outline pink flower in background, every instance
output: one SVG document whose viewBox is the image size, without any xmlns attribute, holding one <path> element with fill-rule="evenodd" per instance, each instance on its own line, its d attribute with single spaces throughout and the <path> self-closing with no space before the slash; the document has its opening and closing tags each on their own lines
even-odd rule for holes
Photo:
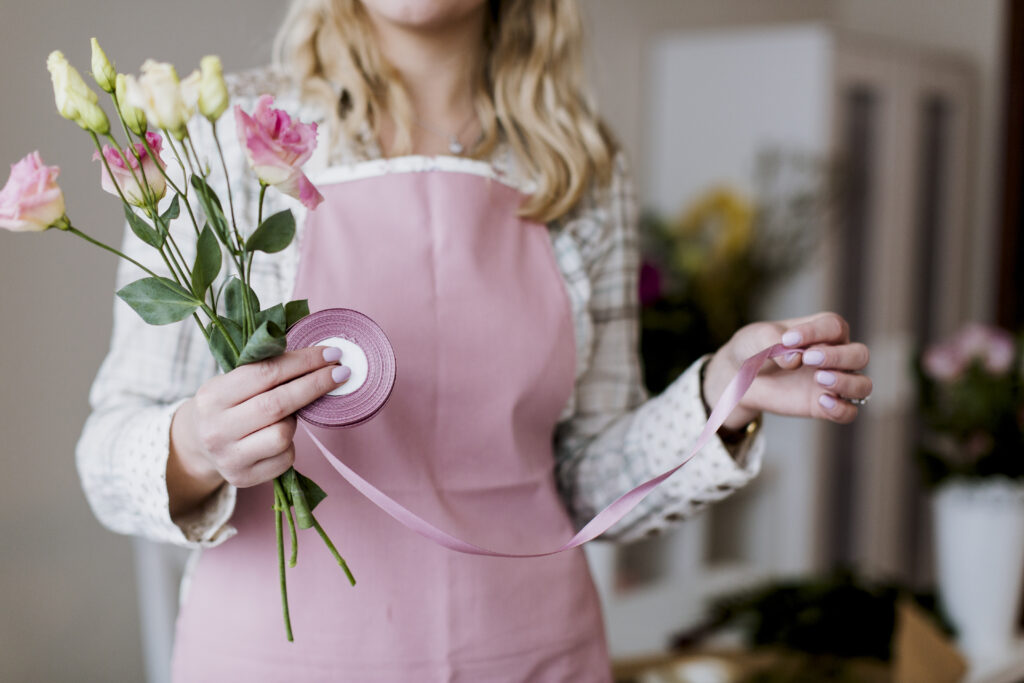
<svg viewBox="0 0 1024 683">
<path fill-rule="evenodd" d="M 639 278 L 639 297 L 641 305 L 646 306 L 656 301 L 661 295 L 661 273 L 654 265 L 647 261 L 644 261 L 641 266 Z"/>
<path fill-rule="evenodd" d="M 111 194 L 118 195 L 114 182 L 119 186 L 130 204 L 137 206 L 145 206 L 147 202 L 141 183 L 144 179 L 146 184 L 157 200 L 161 199 L 166 193 L 166 181 L 160 169 L 167 167 L 159 156 L 162 148 L 162 138 L 157 132 L 146 132 L 146 139 L 149 145 L 157 156 L 155 160 L 149 155 L 145 146 L 140 142 L 133 143 L 139 159 L 129 151 L 124 151 L 124 157 L 114 146 L 104 144 L 103 155 L 110 167 L 113 178 L 104 164 L 101 169 L 101 188 Z M 92 160 L 100 160 L 100 152 L 94 152 Z"/>
<path fill-rule="evenodd" d="M 934 380 L 943 381 L 950 381 L 960 376 L 967 367 L 967 363 L 956 350 L 948 345 L 931 347 L 924 353 L 922 364 L 926 374 Z"/>
<path fill-rule="evenodd" d="M 926 373 L 935 380 L 946 381 L 957 379 L 975 359 L 981 361 L 988 372 L 994 374 L 1003 374 L 1010 370 L 1015 354 L 1014 340 L 1011 334 L 1001 328 L 974 323 L 969 323 L 951 338 L 928 348 L 923 355 L 922 364 Z"/>
<path fill-rule="evenodd" d="M 65 203 L 62 191 L 56 182 L 59 172 L 59 166 L 45 166 L 37 150 L 11 166 L 11 174 L 6 184 L 0 192 L 0 228 L 16 231 L 43 231 L 57 223 L 63 218 L 65 211 Z"/>
<path fill-rule="evenodd" d="M 317 127 L 315 123 L 307 124 L 292 120 L 286 111 L 272 108 L 273 96 L 263 95 L 259 99 L 252 115 L 246 114 L 237 104 L 234 109 L 239 140 L 257 177 L 265 184 L 274 186 L 280 191 L 297 199 L 309 209 L 313 209 L 323 200 L 322 196 L 300 169 L 312 154 L 316 146 Z"/>
</svg>

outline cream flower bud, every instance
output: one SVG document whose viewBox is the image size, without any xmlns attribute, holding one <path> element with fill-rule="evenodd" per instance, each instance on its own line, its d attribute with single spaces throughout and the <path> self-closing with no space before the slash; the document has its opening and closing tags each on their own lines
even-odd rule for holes
<svg viewBox="0 0 1024 683">
<path fill-rule="evenodd" d="M 157 128 L 168 129 L 179 141 L 187 135 L 186 125 L 194 110 L 198 94 L 198 72 L 184 84 L 180 82 L 174 67 L 170 64 L 147 60 L 142 67 L 142 74 L 138 80 L 128 75 L 126 79 L 126 92 L 128 104 L 143 110 L 150 124 Z"/>
<path fill-rule="evenodd" d="M 102 136 L 108 134 L 110 130 L 109 120 L 103 109 L 97 104 L 87 101 L 83 101 L 78 104 L 79 110 L 79 116 L 78 123 L 84 128 Z"/>
<path fill-rule="evenodd" d="M 53 84 L 56 105 L 61 116 L 77 123 L 84 128 L 89 127 L 81 121 L 81 110 L 89 104 L 96 105 L 98 99 L 95 93 L 89 89 L 75 68 L 71 66 L 61 52 L 55 50 L 48 56 L 47 67 L 50 72 Z"/>
<path fill-rule="evenodd" d="M 116 71 L 94 36 L 91 40 L 92 54 L 92 59 L 91 64 L 93 77 L 101 89 L 108 93 L 113 93 L 116 86 Z"/>
<path fill-rule="evenodd" d="M 220 57 L 211 55 L 203 57 L 200 62 L 201 78 L 199 92 L 198 106 L 200 113 L 212 122 L 216 121 L 228 107 L 229 101 L 229 95 L 223 75 Z"/>
<path fill-rule="evenodd" d="M 115 88 L 115 92 L 120 113 L 125 122 L 126 126 L 133 132 L 138 135 L 144 134 L 147 129 L 147 123 L 145 114 L 142 109 L 133 106 L 128 103 L 127 90 L 127 80 L 125 74 L 117 74 Z"/>
</svg>

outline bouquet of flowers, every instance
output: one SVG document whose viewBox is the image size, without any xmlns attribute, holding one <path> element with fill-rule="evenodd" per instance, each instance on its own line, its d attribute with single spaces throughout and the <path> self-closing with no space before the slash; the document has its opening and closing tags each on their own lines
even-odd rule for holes
<svg viewBox="0 0 1024 683">
<path fill-rule="evenodd" d="M 219 57 L 207 55 L 193 74 L 181 80 L 172 65 L 146 60 L 139 77 L 117 73 L 94 37 L 92 41 L 92 75 L 98 87 L 109 95 L 124 140 L 120 142 L 96 94 L 58 50 L 47 59 L 59 113 L 85 130 L 96 148 L 93 158 L 101 162 L 101 188 L 119 198 L 132 233 L 159 253 L 168 271 L 162 276 L 76 227 L 66 212 L 64 195 L 57 183 L 59 167 L 46 165 L 35 151 L 13 165 L 10 177 L 0 193 L 0 229 L 41 232 L 53 228 L 72 234 L 138 265 L 148 275 L 124 287 L 116 293 L 149 324 L 165 325 L 193 317 L 223 372 L 278 355 L 286 350 L 286 329 L 309 313 L 307 300 L 290 301 L 263 308 L 249 284 L 255 254 L 280 252 L 290 244 L 295 234 L 295 216 L 288 210 L 263 218 L 264 195 L 271 186 L 313 209 L 324 199 L 300 169 L 316 147 L 317 125 L 293 121 L 286 112 L 272 108 L 273 97 L 261 97 L 252 115 L 234 107 L 239 140 L 260 183 L 257 228 L 244 238 L 235 219 L 234 201 L 217 131 L 217 121 L 230 105 Z M 356 583 L 346 564 L 312 512 L 327 494 L 315 483 L 291 468 L 273 482 L 282 605 L 287 638 L 293 640 L 288 610 L 282 520 L 288 520 L 291 547 L 290 566 L 295 566 L 297 555 L 296 527 L 315 529 L 352 584 Z M 210 125 L 227 189 L 227 207 L 210 186 L 212 167 L 197 151 L 189 125 Z M 184 208 L 194 229 L 195 259 L 186 260 L 169 226 Z M 177 184 L 168 172 L 165 155 L 169 151 L 182 173 Z M 214 287 L 225 264 L 235 273 Z"/>
<path fill-rule="evenodd" d="M 924 429 L 920 443 L 919 456 L 926 480 L 932 486 L 954 477 L 979 478 L 1001 475 L 1012 478 L 1024 477 L 1024 373 L 1021 344 L 1008 330 L 970 323 L 949 339 L 928 347 L 914 359 L 914 367 L 918 388 L 919 407 Z"/>
</svg>

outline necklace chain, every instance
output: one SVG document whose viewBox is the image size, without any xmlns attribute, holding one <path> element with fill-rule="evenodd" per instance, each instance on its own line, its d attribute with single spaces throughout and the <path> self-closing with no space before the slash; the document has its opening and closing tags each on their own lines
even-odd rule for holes
<svg viewBox="0 0 1024 683">
<path fill-rule="evenodd" d="M 419 127 L 424 130 L 448 141 L 448 150 L 454 155 L 461 155 L 466 150 L 459 137 L 465 129 L 476 117 L 475 112 L 453 133 L 444 133 L 426 124 L 418 117 L 414 115 L 414 123 Z"/>
</svg>

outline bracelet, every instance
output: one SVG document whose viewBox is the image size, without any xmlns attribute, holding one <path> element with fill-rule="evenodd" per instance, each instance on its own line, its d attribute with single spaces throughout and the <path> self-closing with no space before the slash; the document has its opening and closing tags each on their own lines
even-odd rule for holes
<svg viewBox="0 0 1024 683">
<path fill-rule="evenodd" d="M 738 430 L 734 430 L 723 426 L 718 429 L 717 435 L 725 445 L 735 445 L 741 443 L 755 433 L 759 428 L 761 424 L 761 416 L 760 414 L 743 428 Z M 704 360 L 701 366 L 699 374 L 699 393 L 707 417 L 709 418 L 712 410 L 708 403 L 704 394 L 704 388 L 706 372 L 707 367 L 710 361 L 710 356 Z"/>
</svg>

